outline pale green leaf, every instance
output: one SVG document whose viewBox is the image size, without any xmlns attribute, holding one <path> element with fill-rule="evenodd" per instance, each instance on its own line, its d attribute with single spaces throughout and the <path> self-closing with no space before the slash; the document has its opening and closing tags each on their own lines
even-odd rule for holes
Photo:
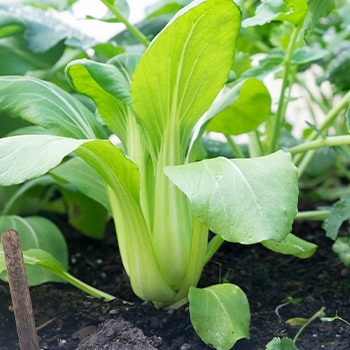
<svg viewBox="0 0 350 350">
<path fill-rule="evenodd" d="M 295 343 L 292 339 L 288 338 L 273 338 L 266 346 L 266 350 L 298 350 L 298 349 L 295 344 Z"/>
<path fill-rule="evenodd" d="M 271 102 L 270 94 L 265 86 L 261 81 L 254 78 L 248 78 L 241 87 L 238 98 L 230 105 L 212 119 L 207 128 L 208 131 L 220 132 L 225 134 L 236 135 L 248 132 L 257 128 L 262 122 L 266 120 L 270 112 Z"/>
<path fill-rule="evenodd" d="M 317 48 L 311 48 L 308 50 L 304 48 L 301 48 L 294 51 L 292 56 L 291 63 L 293 64 L 297 64 L 299 65 L 313 62 L 317 60 L 320 60 L 326 57 L 329 53 L 328 51 L 323 49 Z"/>
<path fill-rule="evenodd" d="M 218 350 L 226 350 L 231 349 L 238 340 L 244 338 L 249 338 L 249 334 L 250 312 L 247 298 L 243 291 L 238 286 L 231 284 L 220 284 L 201 289 L 192 287 L 189 293 L 189 305 L 191 321 L 193 326 L 197 333 L 204 342 Z"/>
<path fill-rule="evenodd" d="M 69 283 L 87 293 L 97 298 L 102 298 L 106 301 L 110 301 L 116 298 L 111 295 L 101 291 L 79 280 L 67 272 L 66 268 L 56 258 L 46 251 L 41 249 L 34 248 L 32 249 L 24 250 L 23 252 L 24 264 L 26 265 L 26 269 L 31 268 L 38 270 L 40 269 L 45 271 L 51 275 L 55 276 L 62 282 L 63 280 Z M 4 251 L 0 250 L 0 273 L 5 270 L 5 264 L 3 252 Z"/>
<path fill-rule="evenodd" d="M 194 125 L 211 104 L 216 96 L 227 80 L 232 64 L 235 47 L 235 40 L 239 31 L 240 23 L 240 14 L 235 4 L 230 0 L 210 0 L 208 1 L 195 1 L 180 11 L 153 41 L 142 57 L 133 75 L 131 89 L 133 106 L 140 120 L 143 129 L 151 146 L 150 153 L 156 157 L 162 145 L 165 130 L 170 128 L 176 139 L 180 138 L 181 153 L 185 154 Z"/>
<path fill-rule="evenodd" d="M 326 231 L 326 236 L 334 240 L 337 238 L 340 228 L 343 222 L 350 219 L 350 196 L 343 196 L 335 203 L 334 203 L 332 207 L 320 207 L 320 209 L 330 210 L 330 215 L 323 221 L 322 228 Z"/>
<path fill-rule="evenodd" d="M 23 32 L 26 27 L 25 21 L 20 18 L 20 17 L 8 12 L 2 11 L 0 9 L 0 38 L 2 38 L 13 35 L 18 33 Z"/>
<path fill-rule="evenodd" d="M 75 157 L 61 164 L 57 167 L 50 171 L 50 175 L 57 179 L 61 181 L 67 182 L 73 185 L 82 193 L 101 204 L 103 206 L 110 212 L 110 208 L 106 192 L 104 183 L 101 177 L 96 171 L 79 157 Z"/>
<path fill-rule="evenodd" d="M 242 26 L 246 27 L 258 25 L 263 25 L 270 22 L 274 20 L 281 21 L 285 20 L 290 22 L 296 25 L 302 21 L 306 15 L 308 10 L 307 4 L 307 0 L 262 0 L 260 5 L 257 7 L 256 12 L 254 17 L 248 18 L 242 22 Z"/>
<path fill-rule="evenodd" d="M 79 92 L 93 99 L 98 109 L 100 115 L 110 130 L 120 138 L 124 145 L 127 145 L 127 119 L 129 114 L 128 107 L 131 107 L 130 85 L 131 77 L 138 61 L 140 55 L 136 54 L 121 54 L 111 61 L 111 64 L 104 64 L 84 59 L 74 61 L 67 66 L 66 70 L 66 74 L 72 86 Z"/>
<path fill-rule="evenodd" d="M 59 188 L 64 198 L 68 220 L 70 225 L 86 235 L 93 238 L 100 239 L 104 237 L 107 220 L 107 210 L 100 204 L 91 198 L 86 196 L 85 194 L 79 191 L 73 186 L 69 184 L 62 184 Z M 105 192 L 104 187 L 102 192 Z"/>
<path fill-rule="evenodd" d="M 246 159 L 227 159 L 222 157 L 179 166 L 166 167 L 165 172 L 172 182 L 180 188 L 187 196 L 191 202 L 195 214 L 214 232 L 218 234 L 227 241 L 249 244 L 271 239 L 278 241 L 282 240 L 291 232 L 291 226 L 297 212 L 298 188 L 297 170 L 292 161 L 290 154 L 279 151 L 268 156 Z"/>
<path fill-rule="evenodd" d="M 0 216 L 0 234 L 9 229 L 15 229 L 19 234 L 21 242 L 22 250 L 25 250 L 35 248 L 44 250 L 51 254 L 65 268 L 67 268 L 68 258 L 67 247 L 63 236 L 58 227 L 48 220 L 42 217 L 37 217 L 35 216 L 24 218 L 17 216 Z M 47 282 L 62 282 L 62 280 L 48 271 L 40 267 L 33 267 L 31 266 L 26 268 L 28 283 L 30 285 L 36 285 Z M 1 278 L 6 280 L 6 274 L 2 273 Z"/>
<path fill-rule="evenodd" d="M 79 140 L 49 135 L 24 135 L 20 136 L 16 136 L 0 139 L 0 185 L 5 186 L 21 183 L 27 180 L 38 177 L 45 174 L 60 163 L 64 157 L 72 152 L 83 143 L 88 140 Z"/>
<path fill-rule="evenodd" d="M 87 36 L 77 29 L 61 20 L 57 16 L 53 16 L 49 11 L 44 11 L 38 8 L 35 8 L 31 6 L 23 6 L 15 4 L 11 4 L 11 6 L 4 5 L 5 9 L 21 17 L 26 21 L 27 27 L 25 35 L 25 40 L 30 51 L 38 53 L 46 52 L 56 45 L 63 41 L 67 44 L 75 47 L 84 48 L 93 46 L 96 41 L 92 38 Z"/>
<path fill-rule="evenodd" d="M 0 111 L 19 117 L 29 122 L 40 126 L 61 136 L 76 138 L 106 138 L 106 134 L 102 127 L 97 121 L 94 115 L 81 103 L 69 94 L 52 83 L 41 80 L 31 77 L 7 76 L 2 76 L 0 79 Z"/>
<path fill-rule="evenodd" d="M 350 237 L 338 237 L 332 246 L 333 251 L 337 254 L 342 263 L 348 268 L 350 268 Z"/>
<path fill-rule="evenodd" d="M 273 240 L 265 241 L 261 242 L 263 246 L 275 252 L 288 255 L 292 255 L 303 259 L 308 258 L 315 253 L 317 249 L 317 245 L 304 240 L 292 234 L 288 234 L 285 239 L 280 242 L 272 241 Z"/>
</svg>

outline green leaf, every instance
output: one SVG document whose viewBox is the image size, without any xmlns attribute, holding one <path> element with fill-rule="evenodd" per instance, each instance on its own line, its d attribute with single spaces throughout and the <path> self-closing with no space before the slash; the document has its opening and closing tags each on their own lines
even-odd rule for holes
<svg viewBox="0 0 350 350">
<path fill-rule="evenodd" d="M 102 126 L 97 121 L 94 115 L 81 103 L 73 97 L 55 85 L 35 78 L 28 77 L 4 76 L 0 78 L 0 110 L 4 112 L 21 118 L 29 122 L 40 126 L 53 132 L 58 135 L 75 138 L 107 138 Z"/>
<path fill-rule="evenodd" d="M 25 35 L 27 46 L 31 52 L 40 53 L 46 52 L 56 45 L 60 42 L 65 41 L 66 45 L 70 45 L 75 47 L 84 48 L 94 46 L 95 40 L 85 35 L 77 29 L 67 24 L 50 14 L 50 12 L 27 6 L 13 5 L 7 9 L 8 11 L 14 13 L 18 16 L 22 17 L 26 22 L 27 28 Z"/>
<path fill-rule="evenodd" d="M 56 259 L 52 255 L 46 251 L 41 249 L 29 249 L 23 251 L 24 262 L 27 268 L 29 267 L 43 270 L 48 271 L 52 274 L 58 277 L 60 281 L 64 280 L 69 283 L 87 293 L 97 298 L 102 298 L 106 301 L 110 301 L 116 298 L 115 297 L 86 284 L 73 276 L 67 272 L 66 268 Z M 4 251 L 0 250 L 0 272 L 5 270 L 5 264 L 3 252 Z"/>
<path fill-rule="evenodd" d="M 282 65 L 284 58 L 284 53 L 282 52 L 273 52 L 275 53 L 271 53 L 266 57 L 259 61 L 259 65 L 250 69 L 249 69 L 242 74 L 242 76 L 246 78 L 250 77 L 254 77 L 258 79 L 262 79 L 264 78 L 269 74 L 275 71 Z"/>
<path fill-rule="evenodd" d="M 46 187 L 55 183 L 55 181 L 52 177 L 47 175 L 48 176 L 42 176 L 33 180 L 25 182 L 26 183 L 20 185 L 9 187 L 1 187 L 5 192 L 4 197 L 4 205 L 1 209 L 1 204 L 0 206 L 1 214 L 4 215 L 14 214 L 23 216 L 23 215 L 27 216 L 38 212 L 42 207 L 43 201 L 42 197 L 44 189 L 48 189 Z"/>
<path fill-rule="evenodd" d="M 298 350 L 293 340 L 289 338 L 273 338 L 266 346 L 266 350 Z"/>
<path fill-rule="evenodd" d="M 201 289 L 193 287 L 191 287 L 189 294 L 189 305 L 191 321 L 196 332 L 205 343 L 219 350 L 226 350 L 231 349 L 238 340 L 244 338 L 249 338 L 249 334 L 250 312 L 247 298 L 243 291 L 238 286 L 231 284 L 220 284 Z"/>
<path fill-rule="evenodd" d="M 299 65 L 309 63 L 325 58 L 329 53 L 328 51 L 323 49 L 317 48 L 311 48 L 308 50 L 304 48 L 301 48 L 294 51 L 292 56 L 291 63 L 293 64 L 297 64 Z"/>
<path fill-rule="evenodd" d="M 67 184 L 60 186 L 60 190 L 66 203 L 68 219 L 70 225 L 86 235 L 93 238 L 99 239 L 103 238 L 105 231 L 108 211 L 101 205 L 72 186 Z M 103 189 L 104 193 L 105 189 Z"/>
<path fill-rule="evenodd" d="M 335 1 L 333 0 L 308 0 L 307 4 L 309 8 L 309 10 L 312 16 L 312 19 L 309 24 L 309 30 L 313 29 L 318 23 L 321 17 L 326 17 L 329 13 L 335 6 Z"/>
<path fill-rule="evenodd" d="M 98 173 L 90 166 L 79 157 L 75 157 L 61 164 L 57 167 L 50 171 L 50 175 L 62 182 L 66 182 L 71 184 L 75 186 L 80 192 L 99 203 L 109 211 L 110 211 L 110 208 L 108 200 L 104 183 L 102 179 Z"/>
<path fill-rule="evenodd" d="M 262 0 L 260 5 L 257 7 L 256 12 L 254 17 L 248 18 L 243 21 L 241 25 L 245 28 L 251 26 L 259 25 L 263 25 L 270 22 L 274 20 L 279 21 L 288 21 L 296 25 L 297 25 L 303 20 L 307 13 L 308 9 L 306 0 Z"/>
<path fill-rule="evenodd" d="M 50 135 L 21 135 L 0 139 L 0 185 L 6 186 L 21 183 L 27 180 L 38 177 L 45 174 L 60 163 L 64 157 L 72 152 L 83 143 L 88 140 L 79 140 Z"/>
<path fill-rule="evenodd" d="M 317 249 L 317 245 L 304 240 L 292 234 L 288 234 L 285 239 L 280 242 L 272 241 L 273 240 L 265 241 L 261 242 L 263 246 L 275 252 L 288 255 L 292 255 L 302 259 L 308 258 L 314 254 Z"/>
<path fill-rule="evenodd" d="M 240 89 L 238 98 L 228 107 L 226 108 L 212 119 L 207 127 L 207 131 L 211 131 L 220 132 L 225 134 L 236 135 L 248 132 L 257 128 L 262 122 L 266 120 L 270 112 L 271 100 L 269 92 L 265 86 L 261 81 L 254 78 L 248 78 L 243 84 Z"/>
<path fill-rule="evenodd" d="M 272 239 L 280 242 L 290 233 L 292 224 L 297 212 L 298 189 L 297 170 L 292 161 L 290 154 L 279 151 L 268 156 L 246 159 L 227 159 L 221 157 L 180 166 L 166 167 L 165 172 L 172 182 L 184 192 L 191 202 L 195 214 L 214 232 L 218 234 L 226 241 L 250 244 Z"/>
<path fill-rule="evenodd" d="M 333 251 L 337 254 L 342 263 L 348 268 L 350 268 L 350 237 L 338 237 L 332 246 Z"/>
<path fill-rule="evenodd" d="M 338 236 L 339 230 L 343 222 L 350 219 L 350 196 L 342 196 L 339 201 L 338 201 L 331 207 L 320 207 L 320 209 L 330 210 L 330 215 L 323 221 L 322 227 L 325 231 L 328 238 L 335 240 Z"/>
<path fill-rule="evenodd" d="M 211 104 L 221 88 L 227 80 L 232 63 L 235 47 L 235 40 L 238 34 L 240 25 L 240 14 L 235 4 L 230 0 L 212 0 L 208 1 L 196 1 L 179 12 L 151 44 L 142 57 L 133 75 L 131 89 L 133 105 L 151 147 L 150 152 L 153 157 L 159 153 L 166 129 L 171 129 L 176 140 L 180 138 L 181 151 L 184 155 L 187 148 L 194 125 Z"/>
<path fill-rule="evenodd" d="M 25 21 L 24 21 L 19 17 L 10 13 L 2 11 L 0 11 L 0 38 L 2 38 L 23 32 L 23 31 L 26 27 Z"/>
<path fill-rule="evenodd" d="M 19 234 L 21 242 L 22 250 L 34 248 L 43 249 L 56 258 L 65 269 L 68 263 L 68 258 L 67 247 L 63 236 L 59 229 L 50 221 L 42 217 L 32 216 L 33 217 L 22 218 L 18 216 L 0 216 L 0 233 L 1 233 L 9 229 L 15 229 Z M 28 284 L 32 286 L 47 282 L 62 282 L 62 279 L 40 267 L 26 267 Z M 4 272 L 0 275 L 2 279 L 6 279 L 6 275 Z"/>
<path fill-rule="evenodd" d="M 97 106 L 100 116 L 102 117 L 109 129 L 119 137 L 124 145 L 127 145 L 127 121 L 129 114 L 128 107 L 131 107 L 130 85 L 131 77 L 138 61 L 140 55 L 136 54 L 122 54 L 112 61 L 113 64 L 104 64 L 86 60 L 76 60 L 69 64 L 66 69 L 66 74 L 72 86 L 79 92 L 92 98 Z"/>
</svg>

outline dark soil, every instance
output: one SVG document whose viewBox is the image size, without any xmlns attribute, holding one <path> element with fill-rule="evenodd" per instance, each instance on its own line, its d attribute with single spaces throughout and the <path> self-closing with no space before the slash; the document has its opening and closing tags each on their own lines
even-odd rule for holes
<svg viewBox="0 0 350 350">
<path fill-rule="evenodd" d="M 134 296 L 122 267 L 113 231 L 112 227 L 103 241 L 95 241 L 70 231 L 65 232 L 70 252 L 70 272 L 82 280 L 116 296 L 117 300 L 107 303 L 90 297 L 70 285 L 60 284 L 48 284 L 31 288 L 32 300 L 41 348 L 66 350 L 71 349 L 177 349 L 186 350 L 209 349 L 198 337 L 191 326 L 188 308 L 185 306 L 171 313 L 164 310 L 156 310 L 151 303 L 144 303 Z M 313 257 L 304 260 L 272 253 L 259 245 L 249 246 L 225 244 L 206 267 L 200 285 L 205 286 L 227 281 L 237 284 L 245 291 L 250 302 L 251 314 L 251 340 L 239 340 L 234 349 L 239 350 L 265 349 L 265 345 L 275 336 L 293 338 L 300 327 L 291 327 L 286 321 L 294 317 L 309 318 L 324 306 L 328 317 L 337 314 L 350 321 L 350 271 L 343 266 L 331 249 L 332 241 L 326 238 L 319 223 L 300 222 L 295 224 L 294 233 L 319 245 L 319 249 Z M 316 349 L 350 350 L 350 327 L 341 321 L 321 322 L 318 318 L 308 326 L 297 341 L 299 350 Z M 0 282 L 0 350 L 11 350 L 18 349 L 18 342 L 8 285 Z M 348 226 L 342 228 L 342 235 L 349 235 Z M 281 306 L 288 298 L 296 302 Z"/>
</svg>

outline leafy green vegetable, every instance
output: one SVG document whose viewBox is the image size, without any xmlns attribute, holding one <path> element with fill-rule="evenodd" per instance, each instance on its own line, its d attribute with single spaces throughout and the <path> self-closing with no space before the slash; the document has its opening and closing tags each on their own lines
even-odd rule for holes
<svg viewBox="0 0 350 350">
<path fill-rule="evenodd" d="M 348 268 L 350 268 L 350 238 L 348 237 L 338 237 L 332 246 L 333 251 L 337 254 L 342 263 Z"/>
<path fill-rule="evenodd" d="M 231 284 L 222 284 L 201 289 L 193 287 L 190 289 L 189 296 L 191 321 L 196 331 L 203 341 L 219 350 L 227 350 L 232 348 L 236 341 L 242 338 L 249 338 L 248 330 L 250 321 L 249 305 L 245 294 L 238 286 Z"/>
<path fill-rule="evenodd" d="M 57 259 L 57 260 L 66 270 L 68 262 L 68 258 L 66 244 L 62 234 L 54 224 L 45 218 L 35 216 L 23 218 L 18 216 L 11 215 L 7 216 L 0 216 L 0 233 L 11 228 L 18 232 L 21 240 L 22 250 L 33 249 L 40 249 L 45 251 Z M 36 285 L 50 281 L 62 282 L 62 280 L 45 269 L 41 267 L 26 266 L 27 277 L 29 285 Z M 1 279 L 6 279 L 6 274 L 4 274 L 2 269 Z"/>
<path fill-rule="evenodd" d="M 319 209 L 326 209 L 330 211 L 329 217 L 324 220 L 322 227 L 326 232 L 326 236 L 334 240 L 337 238 L 340 226 L 344 223 L 343 222 L 350 219 L 350 196 L 342 196 L 339 201 L 338 201 L 331 207 L 322 207 Z"/>
<path fill-rule="evenodd" d="M 155 38 L 142 55 L 128 53 L 120 54 L 104 64 L 84 59 L 74 60 L 66 67 L 66 75 L 74 90 L 94 100 L 99 118 L 76 99 L 52 84 L 30 77 L 0 77 L 0 110 L 42 127 L 38 134 L 12 136 L 0 139 L 0 185 L 12 185 L 49 173 L 60 184 L 64 196 L 86 213 L 94 212 L 90 198 L 98 202 L 101 212 L 93 218 L 99 222 L 108 209 L 113 216 L 122 260 L 134 291 L 141 299 L 152 301 L 156 307 L 176 308 L 189 299 L 192 323 L 203 340 L 219 349 L 229 349 L 240 338 L 249 337 L 249 307 L 245 294 L 236 285 L 228 284 L 208 287 L 202 290 L 195 288 L 206 263 L 225 240 L 245 244 L 261 243 L 271 250 L 304 258 L 312 254 L 317 247 L 290 234 L 293 221 L 297 212 L 298 186 L 298 172 L 289 153 L 278 150 L 287 101 L 288 83 L 300 64 L 320 59 L 325 52 L 318 50 L 300 50 L 302 28 L 308 7 L 304 1 L 263 1 L 250 24 L 263 24 L 272 21 L 289 21 L 293 28 L 291 41 L 285 52 L 281 49 L 264 59 L 259 66 L 240 73 L 240 78 L 236 80 L 232 73 L 237 39 L 240 29 L 241 13 L 231 0 L 197 0 L 180 10 Z M 206 129 L 236 135 L 248 132 L 259 152 L 250 147 L 250 154 L 265 155 L 248 159 L 229 159 L 222 157 L 197 162 L 198 143 Z M 278 69 L 283 69 L 283 84 L 276 114 L 271 113 L 271 95 L 259 79 Z M 65 274 L 52 258 L 39 249 L 28 252 L 27 262 L 41 265 L 84 290 L 83 286 Z M 109 1 L 103 0 L 114 15 L 124 22 L 121 12 Z M 266 138 L 261 142 L 257 128 L 266 122 Z M 119 139 L 116 145 L 106 138 L 111 133 Z M 83 215 L 79 224 L 86 225 L 90 222 Z M 143 44 L 147 45 L 147 40 L 134 31 Z M 215 233 L 208 243 L 208 229 Z M 76 194 L 75 189 L 87 196 Z M 103 119 L 103 127 L 97 119 Z"/>
<path fill-rule="evenodd" d="M 306 241 L 292 234 L 288 234 L 283 241 L 279 242 L 273 241 L 271 240 L 262 242 L 262 245 L 271 250 L 280 253 L 289 255 L 293 255 L 299 258 L 303 259 L 308 258 L 314 254 L 317 249 L 317 245 Z"/>
<path fill-rule="evenodd" d="M 295 343 L 292 339 L 286 338 L 273 338 L 266 346 L 266 350 L 298 350 L 298 349 L 295 344 Z"/>
</svg>

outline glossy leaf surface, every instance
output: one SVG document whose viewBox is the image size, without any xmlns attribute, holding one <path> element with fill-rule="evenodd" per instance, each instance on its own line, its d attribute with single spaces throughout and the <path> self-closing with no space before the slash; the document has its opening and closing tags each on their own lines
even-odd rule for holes
<svg viewBox="0 0 350 350">
<path fill-rule="evenodd" d="M 231 349 L 238 339 L 249 338 L 249 332 L 250 314 L 248 301 L 246 296 L 242 290 L 237 286 L 232 284 L 220 284 L 201 289 L 192 287 L 189 293 L 189 305 L 191 321 L 197 333 L 204 342 L 214 347 L 218 350 L 226 350 Z"/>
<path fill-rule="evenodd" d="M 214 232 L 218 234 L 227 241 L 248 244 L 255 243 L 270 239 L 281 241 L 290 233 L 292 223 L 297 211 L 298 188 L 297 171 L 289 154 L 280 151 L 268 156 L 248 159 L 235 159 L 217 158 L 175 167 L 166 167 L 165 172 L 172 182 L 178 186 L 190 199 L 195 214 Z"/>
<path fill-rule="evenodd" d="M 50 221 L 42 217 L 35 216 L 24 218 L 12 215 L 13 216 L 0 216 L 0 233 L 1 233 L 9 229 L 14 229 L 19 233 L 22 249 L 25 250 L 33 248 L 44 250 L 53 256 L 65 268 L 67 268 L 68 258 L 67 247 L 63 236 L 59 229 Z M 36 285 L 47 282 L 63 282 L 60 278 L 46 270 L 40 267 L 26 267 L 27 276 L 29 285 Z M 5 279 L 6 274 L 2 273 L 0 278 Z"/>
</svg>

